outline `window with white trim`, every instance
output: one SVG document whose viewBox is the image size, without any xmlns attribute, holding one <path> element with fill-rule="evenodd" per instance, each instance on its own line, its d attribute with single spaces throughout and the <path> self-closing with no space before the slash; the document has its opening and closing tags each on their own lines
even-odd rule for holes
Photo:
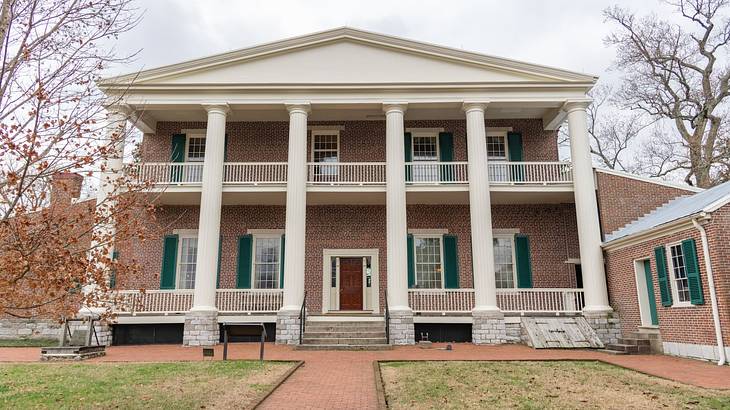
<svg viewBox="0 0 730 410">
<path fill-rule="evenodd" d="M 487 143 L 487 153 L 490 160 L 507 160 L 507 150 L 506 135 L 487 135 L 486 139 Z"/>
<path fill-rule="evenodd" d="M 674 299 L 678 304 L 689 304 L 691 303 L 689 286 L 686 267 L 685 260 L 681 243 L 667 245 L 667 249 L 668 265 L 671 270 L 671 276 L 670 280 Z"/>
<path fill-rule="evenodd" d="M 496 288 L 515 288 L 517 282 L 516 278 L 515 259 L 514 235 L 495 235 L 493 239 L 493 243 L 495 270 L 495 278 Z"/>
<path fill-rule="evenodd" d="M 196 271 L 198 239 L 196 233 L 191 233 L 189 234 L 180 234 L 179 237 L 178 251 L 177 270 L 177 289 L 194 289 L 195 285 L 195 277 Z"/>
<path fill-rule="evenodd" d="M 281 235 L 254 235 L 254 242 L 253 246 L 254 250 L 253 271 L 254 275 L 253 282 L 254 288 L 261 289 L 279 289 L 281 246 Z"/>
<path fill-rule="evenodd" d="M 412 141 L 411 147 L 412 151 L 412 159 L 413 163 L 412 180 L 416 182 L 434 182 L 439 180 L 439 169 L 437 163 L 439 158 L 438 134 L 413 133 L 411 137 Z"/>
<path fill-rule="evenodd" d="M 443 267 L 442 263 L 443 257 L 443 253 L 441 236 L 436 236 L 414 235 L 415 259 L 415 284 L 417 288 L 434 289 L 443 288 Z"/>
<path fill-rule="evenodd" d="M 189 162 L 200 162 L 204 161 L 206 143 L 206 139 L 204 135 L 192 135 L 187 138 L 186 160 Z"/>
<path fill-rule="evenodd" d="M 324 130 L 312 131 L 312 162 L 317 163 L 335 163 L 339 162 L 339 131 Z M 313 181 L 337 181 L 339 172 L 339 167 L 332 165 L 318 165 L 312 170 L 313 174 L 311 177 Z"/>
</svg>

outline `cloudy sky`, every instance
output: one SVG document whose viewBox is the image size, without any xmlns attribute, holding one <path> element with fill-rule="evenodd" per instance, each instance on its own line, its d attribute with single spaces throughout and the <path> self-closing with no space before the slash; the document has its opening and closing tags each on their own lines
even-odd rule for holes
<svg viewBox="0 0 730 410">
<path fill-rule="evenodd" d="M 438 1 L 430 0 L 369 0 L 365 1 L 287 0 L 137 0 L 137 5 L 144 13 L 141 23 L 131 32 L 123 36 L 118 47 L 121 52 L 141 51 L 134 65 L 115 69 L 117 73 L 169 64 L 285 38 L 342 26 L 347 26 L 499 56 L 615 78 L 614 74 L 606 73 L 615 53 L 603 44 L 603 39 L 612 27 L 603 21 L 602 10 L 617 3 L 643 14 L 654 12 L 665 15 L 667 8 L 656 0 L 463 0 Z"/>
</svg>

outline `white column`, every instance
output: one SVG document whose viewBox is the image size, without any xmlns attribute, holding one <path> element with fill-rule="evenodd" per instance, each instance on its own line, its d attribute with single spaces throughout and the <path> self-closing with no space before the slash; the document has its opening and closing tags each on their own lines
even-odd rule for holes
<svg viewBox="0 0 730 410">
<path fill-rule="evenodd" d="M 229 109 L 226 103 L 213 103 L 203 105 L 208 114 L 206 137 L 206 149 L 203 167 L 198 237 L 194 299 L 192 311 L 215 312 L 216 282 L 218 259 L 218 250 L 220 238 L 220 227 L 222 196 L 222 188 L 224 161 L 226 117 Z"/>
<path fill-rule="evenodd" d="M 611 312 L 613 308 L 609 305 L 603 259 L 598 211 L 595 188 L 594 173 L 592 165 L 587 127 L 587 119 L 586 108 L 590 101 L 573 101 L 565 104 L 565 108 L 568 113 L 568 117 L 575 202 L 581 261 L 586 305 L 583 311 L 590 312 Z"/>
<path fill-rule="evenodd" d="M 470 212 L 474 287 L 475 291 L 475 311 L 499 312 L 496 299 L 496 290 L 494 262 L 491 205 L 488 170 L 488 159 L 486 145 L 486 134 L 484 112 L 487 104 L 483 102 L 465 102 L 463 108 L 466 114 Z"/>
<path fill-rule="evenodd" d="M 307 145 L 307 118 L 311 107 L 308 103 L 286 104 L 290 116 L 289 131 L 286 206 L 284 278 L 283 306 L 281 311 L 299 311 L 303 299 L 305 279 L 306 201 L 307 167 L 306 163 Z"/>
<path fill-rule="evenodd" d="M 407 239 L 404 143 L 404 114 L 408 104 L 402 103 L 386 103 L 382 106 L 386 114 L 386 208 L 387 262 L 387 276 L 388 302 L 390 310 L 407 312 L 411 310 L 408 304 Z"/>
</svg>

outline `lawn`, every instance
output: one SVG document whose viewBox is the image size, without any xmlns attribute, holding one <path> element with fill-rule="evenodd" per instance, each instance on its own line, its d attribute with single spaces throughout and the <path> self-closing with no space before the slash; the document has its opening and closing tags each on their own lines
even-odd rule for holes
<svg viewBox="0 0 730 410">
<path fill-rule="evenodd" d="M 79 409 L 91 408 L 98 409 L 116 408 L 135 409 L 148 408 L 165 409 L 244 408 L 259 395 L 271 389 L 276 381 L 294 365 L 294 363 L 246 361 L 207 361 L 209 362 L 142 363 L 47 363 L 0 365 L 0 408 Z"/>
<path fill-rule="evenodd" d="M 36 347 L 57 346 L 59 342 L 58 339 L 0 339 L 0 347 Z"/>
<path fill-rule="evenodd" d="M 387 402 L 391 409 L 500 408 L 540 409 L 545 408 L 562 409 L 595 408 L 599 409 L 714 408 L 730 408 L 730 391 L 708 390 L 673 382 L 598 362 L 388 362 L 380 364 Z"/>
</svg>

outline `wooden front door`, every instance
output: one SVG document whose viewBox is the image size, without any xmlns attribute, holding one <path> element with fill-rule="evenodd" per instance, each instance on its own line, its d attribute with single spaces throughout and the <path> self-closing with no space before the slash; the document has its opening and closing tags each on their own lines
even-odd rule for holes
<svg viewBox="0 0 730 410">
<path fill-rule="evenodd" d="M 340 310 L 363 310 L 363 269 L 362 271 L 363 258 L 340 258 L 340 287 L 339 291 L 340 297 Z"/>
</svg>

